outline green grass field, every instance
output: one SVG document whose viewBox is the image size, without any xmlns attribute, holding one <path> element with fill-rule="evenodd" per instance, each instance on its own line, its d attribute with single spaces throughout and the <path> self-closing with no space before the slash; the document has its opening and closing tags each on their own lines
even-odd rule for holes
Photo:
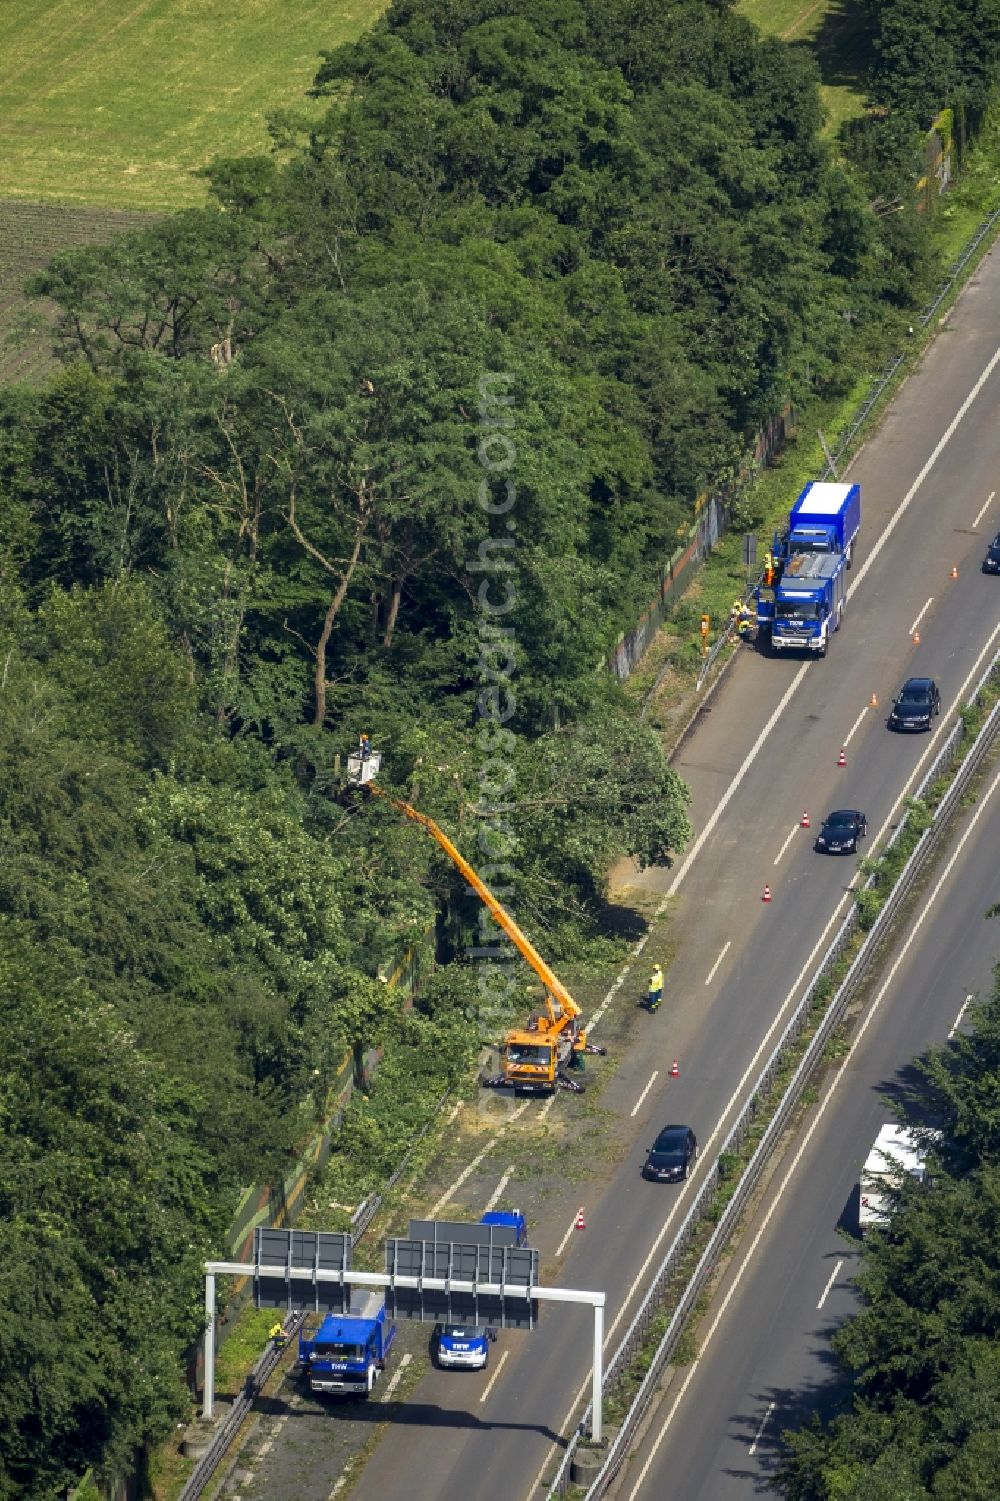
<svg viewBox="0 0 1000 1501">
<path fill-rule="evenodd" d="M 0 7 L 0 96 L 3 100 L 4 149 L 0 157 L 0 199 L 97 205 L 118 209 L 175 209 L 204 201 L 205 184 L 192 173 L 214 157 L 266 150 L 265 116 L 278 108 L 303 105 L 317 68 L 319 52 L 356 37 L 384 10 L 386 0 L 122 0 L 4 0 Z"/>
<path fill-rule="evenodd" d="M 789 43 L 807 46 L 816 56 L 822 79 L 821 93 L 826 110 L 826 134 L 835 135 L 843 120 L 863 114 L 865 79 L 869 56 L 869 44 L 863 12 L 855 0 L 742 0 L 736 8 L 764 32 Z"/>
</svg>

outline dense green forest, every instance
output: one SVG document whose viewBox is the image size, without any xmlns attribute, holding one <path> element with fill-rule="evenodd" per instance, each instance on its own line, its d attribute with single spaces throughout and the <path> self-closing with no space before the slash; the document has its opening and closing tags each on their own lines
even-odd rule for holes
<svg viewBox="0 0 1000 1501">
<path fill-rule="evenodd" d="M 840 1416 L 786 1436 L 790 1446 L 780 1472 L 780 1493 L 793 1501 L 993 1501 L 1000 1477 L 1000 1236 L 1000 1116 L 1000 970 L 991 1000 L 971 1014 L 972 1032 L 918 1060 L 919 1081 L 907 1103 L 915 1121 L 933 1121 L 941 1129 L 929 1190 L 908 1182 L 887 1230 L 866 1238 L 859 1284 L 865 1306 L 832 1340 L 853 1399 Z"/>
<path fill-rule="evenodd" d="M 878 112 L 835 151 L 823 143 L 815 63 L 708 0 L 404 0 L 368 36 L 321 59 L 314 84 L 323 119 L 275 118 L 271 156 L 214 164 L 211 203 L 105 247 L 63 254 L 34 287 L 58 303 L 64 371 L 43 388 L 0 391 L 0 972 L 7 1023 L 0 1072 L 0 1235 L 8 1274 L 0 1289 L 0 1497 L 49 1496 L 90 1462 L 114 1473 L 185 1410 L 182 1355 L 201 1330 L 199 1260 L 218 1246 L 241 1187 L 274 1171 L 314 1127 L 345 1049 L 416 1047 L 432 1025 L 446 1074 L 469 1069 L 483 1021 L 468 965 L 451 963 L 406 1019 L 377 977 L 442 910 L 468 924 L 463 893 L 424 837 L 386 807 L 345 797 L 333 769 L 363 730 L 386 752 L 386 779 L 442 821 L 474 861 L 497 869 L 519 918 L 552 955 L 567 953 L 594 933 L 613 860 L 668 861 L 688 837 L 685 791 L 599 661 L 643 607 L 703 484 L 731 472 L 757 423 L 789 397 L 847 389 L 856 355 L 921 295 L 932 268 L 912 195 L 920 141 L 945 76 L 974 123 L 997 59 L 988 10 L 958 3 L 940 23 L 926 8 L 882 4 Z M 929 75 L 920 39 L 931 25 L 952 71 Z"/>
</svg>

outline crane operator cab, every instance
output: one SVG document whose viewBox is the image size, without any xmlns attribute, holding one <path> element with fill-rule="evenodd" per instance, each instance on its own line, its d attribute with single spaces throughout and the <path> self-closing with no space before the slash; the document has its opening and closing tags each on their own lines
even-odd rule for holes
<svg viewBox="0 0 1000 1501">
<path fill-rule="evenodd" d="M 547 994 L 547 1009 L 532 1011 L 526 1028 L 508 1032 L 501 1047 L 503 1074 L 482 1081 L 489 1086 L 512 1086 L 517 1092 L 550 1094 L 559 1087 L 583 1093 L 583 1086 L 569 1071 L 582 1069 L 584 1052 L 605 1052 L 588 1044 L 577 1015 L 568 1016 L 564 1008 L 552 995 Z"/>
</svg>

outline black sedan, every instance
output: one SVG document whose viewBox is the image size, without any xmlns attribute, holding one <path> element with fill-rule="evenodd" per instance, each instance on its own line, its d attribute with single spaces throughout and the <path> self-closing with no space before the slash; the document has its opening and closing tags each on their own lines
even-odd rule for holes
<svg viewBox="0 0 1000 1501">
<path fill-rule="evenodd" d="M 982 567 L 984 572 L 1000 574 L 1000 533 L 998 533 L 989 546 Z"/>
<path fill-rule="evenodd" d="M 926 729 L 930 727 L 932 717 L 940 712 L 940 693 L 933 679 L 916 677 L 906 680 L 894 702 L 887 721 L 890 728 L 905 731 Z"/>
<path fill-rule="evenodd" d="M 661 1130 L 649 1151 L 642 1172 L 646 1179 L 663 1182 L 679 1182 L 687 1179 L 698 1152 L 696 1137 L 692 1129 L 686 1125 L 671 1124 Z"/>
<path fill-rule="evenodd" d="M 839 810 L 830 814 L 824 822 L 815 842 L 815 850 L 825 853 L 857 853 L 859 841 L 867 835 L 867 821 L 864 814 L 856 810 Z"/>
</svg>

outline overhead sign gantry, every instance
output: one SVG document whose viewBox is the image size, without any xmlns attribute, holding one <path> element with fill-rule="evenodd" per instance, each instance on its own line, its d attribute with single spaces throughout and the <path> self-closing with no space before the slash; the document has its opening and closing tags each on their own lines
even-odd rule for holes
<svg viewBox="0 0 1000 1501">
<path fill-rule="evenodd" d="M 206 1262 L 203 1415 L 209 1419 L 213 1414 L 216 1307 L 216 1277 L 222 1275 L 251 1278 L 256 1306 L 285 1309 L 290 1312 L 341 1311 L 349 1307 L 352 1288 L 383 1289 L 394 1317 L 439 1322 L 456 1316 L 447 1310 L 475 1309 L 482 1322 L 531 1331 L 536 1327 L 540 1302 L 584 1305 L 593 1308 L 592 1412 L 594 1441 L 601 1440 L 605 1292 L 539 1287 L 539 1252 L 529 1247 L 492 1244 L 485 1226 L 414 1220 L 407 1238 L 391 1238 L 385 1243 L 386 1272 L 366 1272 L 351 1266 L 351 1235 L 338 1232 L 307 1232 L 288 1229 L 256 1230 L 253 1262 Z"/>
</svg>

